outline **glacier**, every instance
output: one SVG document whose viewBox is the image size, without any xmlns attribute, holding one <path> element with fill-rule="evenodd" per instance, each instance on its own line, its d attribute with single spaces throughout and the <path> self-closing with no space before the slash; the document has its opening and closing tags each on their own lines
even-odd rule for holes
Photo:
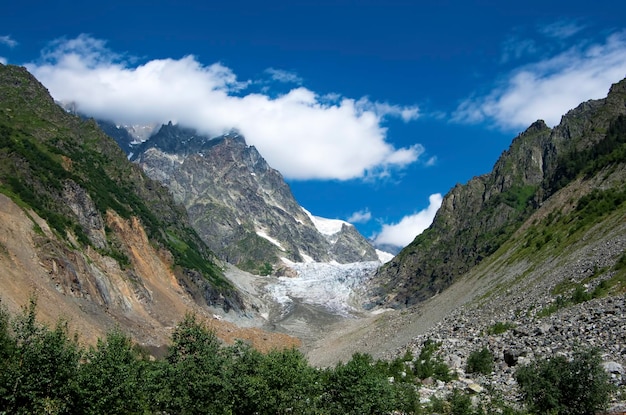
<svg viewBox="0 0 626 415">
<path fill-rule="evenodd" d="M 267 285 L 266 289 L 272 298 L 281 305 L 283 315 L 288 314 L 293 307 L 295 299 L 307 304 L 321 306 L 332 314 L 348 317 L 353 317 L 360 309 L 358 302 L 359 293 L 367 281 L 376 271 L 382 262 L 377 261 L 369 261 L 344 264 L 312 262 L 302 263 L 289 263 L 290 268 L 296 271 L 297 277 L 278 277 L 276 281 Z"/>
</svg>

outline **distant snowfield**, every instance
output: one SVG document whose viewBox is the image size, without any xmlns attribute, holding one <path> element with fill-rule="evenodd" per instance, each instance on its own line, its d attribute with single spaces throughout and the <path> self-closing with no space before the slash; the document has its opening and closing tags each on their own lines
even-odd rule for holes
<svg viewBox="0 0 626 415">
<path fill-rule="evenodd" d="M 291 309 L 294 299 L 298 299 L 304 303 L 323 307 L 332 313 L 348 317 L 358 310 L 353 306 L 356 292 L 382 263 L 376 261 L 345 264 L 331 263 L 289 263 L 290 267 L 298 273 L 298 277 L 279 277 L 277 283 L 269 284 L 266 288 L 275 301 L 281 304 L 285 313 Z"/>
<path fill-rule="evenodd" d="M 353 226 L 349 223 L 338 219 L 329 219 L 313 215 L 307 210 L 303 208 L 302 209 L 309 217 L 318 231 L 322 234 L 328 236 L 334 235 L 340 232 L 344 225 Z"/>
</svg>

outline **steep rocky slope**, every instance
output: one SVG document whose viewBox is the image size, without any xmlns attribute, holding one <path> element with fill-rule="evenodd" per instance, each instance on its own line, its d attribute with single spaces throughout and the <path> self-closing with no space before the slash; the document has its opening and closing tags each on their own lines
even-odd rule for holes
<svg viewBox="0 0 626 415">
<path fill-rule="evenodd" d="M 491 173 L 475 178 L 464 185 L 457 185 L 446 196 L 430 228 L 418 237 L 389 263 L 379 271 L 373 292 L 376 304 L 403 307 L 421 302 L 442 291 L 502 246 L 539 207 L 580 175 L 592 176 L 598 174 L 602 165 L 623 161 L 610 159 L 620 157 L 619 149 L 625 140 L 622 126 L 626 112 L 626 80 L 612 86 L 607 98 L 584 103 L 564 116 L 559 126 L 551 129 L 539 120 L 513 140 L 511 147 L 502 154 Z M 612 187 L 618 190 L 623 183 Z"/>
<path fill-rule="evenodd" d="M 38 296 L 41 315 L 50 322 L 62 316 L 70 319 L 84 337 L 92 340 L 117 324 L 132 335 L 137 341 L 156 346 L 163 344 L 172 326 L 190 309 L 210 317 L 212 312 L 244 314 L 249 311 L 237 289 L 224 276 L 220 263 L 191 227 L 184 208 L 176 204 L 166 188 L 149 178 L 135 165 L 129 162 L 116 143 L 104 134 L 93 121 L 84 121 L 57 106 L 44 88 L 23 68 L 0 65 L 0 212 L 2 216 L 0 238 L 0 290 L 2 301 L 13 311 L 26 304 L 30 295 Z"/>
<path fill-rule="evenodd" d="M 317 261 L 324 262 L 336 261 L 342 263 L 377 260 L 377 254 L 371 245 L 349 223 L 317 219 L 300 207 L 279 172 L 271 168 L 253 146 L 248 146 L 243 137 L 235 132 L 216 138 L 210 138 L 170 123 L 161 127 L 159 131 L 135 150 L 132 160 L 138 163 L 150 177 L 165 184 L 177 200 L 185 205 L 193 225 L 203 239 L 223 260 L 255 273 L 286 273 L 284 259 L 295 262 Z"/>
<path fill-rule="evenodd" d="M 540 358 L 572 357 L 580 350 L 598 349 L 604 367 L 619 392 L 613 396 L 609 413 L 621 413 L 625 410 L 626 360 L 626 221 L 626 85 L 624 81 L 613 86 L 606 99 L 585 103 L 565 115 L 560 125 L 551 130 L 539 121 L 515 139 L 511 147 L 497 162 L 492 172 L 451 190 L 431 228 L 390 264 L 393 271 L 384 268 L 369 281 L 378 295 L 379 305 L 397 308 L 378 308 L 358 322 L 342 320 L 329 328 L 329 335 L 306 349 L 313 364 L 329 365 L 341 360 L 346 361 L 355 352 L 366 352 L 380 358 L 398 358 L 410 353 L 417 357 L 427 341 L 435 343 L 437 355 L 459 378 L 444 382 L 426 378 L 419 394 L 423 400 L 445 396 L 452 389 L 469 390 L 475 402 L 487 403 L 496 398 L 513 404 L 521 402 L 515 375 L 519 367 Z M 485 349 L 493 356 L 494 368 L 487 374 L 469 373 L 467 364 L 472 354 Z M 380 286 L 381 275 L 390 278 Z"/>
<path fill-rule="evenodd" d="M 593 177 L 579 177 L 558 191 L 524 222 L 517 232 L 495 252 L 440 293 L 416 305 L 399 310 L 386 310 L 358 322 L 343 321 L 328 329 L 330 334 L 307 351 L 312 363 L 324 366 L 340 360 L 346 361 L 355 352 L 366 352 L 380 358 L 403 357 L 408 350 L 417 357 L 426 340 L 439 344 L 437 355 L 458 375 L 459 379 L 425 385 L 420 391 L 422 399 L 445 396 L 453 388 L 472 391 L 476 400 L 487 402 L 491 399 L 503 399 L 509 404 L 519 402 L 520 397 L 515 375 L 518 368 L 538 358 L 571 357 L 576 351 L 592 348 L 598 348 L 605 369 L 621 392 L 614 396 L 609 413 L 622 413 L 626 408 L 626 327 L 623 323 L 626 316 L 626 195 L 622 195 L 609 209 L 597 211 L 593 220 L 584 211 L 583 204 L 570 202 L 595 193 L 599 189 L 623 188 L 626 181 L 626 160 L 606 166 Z M 485 348 L 494 356 L 494 368 L 490 374 L 467 373 L 467 362 L 471 354 Z"/>
</svg>

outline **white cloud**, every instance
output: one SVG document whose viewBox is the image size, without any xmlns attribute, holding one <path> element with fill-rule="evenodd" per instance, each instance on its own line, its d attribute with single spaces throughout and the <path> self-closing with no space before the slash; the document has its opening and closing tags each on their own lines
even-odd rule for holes
<svg viewBox="0 0 626 415">
<path fill-rule="evenodd" d="M 423 164 L 427 167 L 431 167 L 437 164 L 438 158 L 437 160 L 437 156 L 432 156 Z"/>
<path fill-rule="evenodd" d="M 333 95 L 321 96 L 304 87 L 297 87 L 282 95 L 274 97 L 258 93 L 243 94 L 242 90 L 251 82 L 240 82 L 233 71 L 219 63 L 204 66 L 193 55 L 175 59 L 155 59 L 135 67 L 123 61 L 119 55 L 107 49 L 104 41 L 82 35 L 75 39 L 57 41 L 42 56 L 42 62 L 28 64 L 27 68 L 47 87 L 56 100 L 76 102 L 79 110 L 93 116 L 130 124 L 170 121 L 195 128 L 204 133 L 215 135 L 236 128 L 244 134 L 249 144 L 255 145 L 272 166 L 290 179 L 336 179 L 343 180 L 389 174 L 391 168 L 400 168 L 416 161 L 424 149 L 419 145 L 397 149 L 386 140 L 386 128 L 382 125 L 386 117 L 399 117 L 406 121 L 417 119 L 419 113 L 418 108 L 376 103 L 365 98 L 355 99 Z"/>
<path fill-rule="evenodd" d="M 500 59 L 501 63 L 505 63 L 509 62 L 513 60 L 517 60 L 523 57 L 535 54 L 538 50 L 534 40 L 528 39 L 520 39 L 516 37 L 509 37 L 503 44 L 503 50 L 502 55 Z"/>
<path fill-rule="evenodd" d="M 568 20 L 560 20 L 547 25 L 540 28 L 540 32 L 549 37 L 563 40 L 568 38 L 574 35 L 584 29 L 584 26 L 576 22 Z"/>
<path fill-rule="evenodd" d="M 574 47 L 548 59 L 527 65 L 513 72 L 498 86 L 485 96 L 474 96 L 462 102 L 453 116 L 453 120 L 459 122 L 477 123 L 486 121 L 491 122 L 503 129 L 517 129 L 526 127 L 538 119 L 542 119 L 552 126 L 558 124 L 562 115 L 582 102 L 592 99 L 598 99 L 606 96 L 611 84 L 619 81 L 626 76 L 626 32 L 611 34 L 603 43 Z"/>
<path fill-rule="evenodd" d="M 373 237 L 376 244 L 383 245 L 387 244 L 402 247 L 406 246 L 414 240 L 414 238 L 420 234 L 431 225 L 436 213 L 442 204 L 442 195 L 438 193 L 429 196 L 429 206 L 423 210 L 403 218 L 397 223 L 383 225 L 381 232 Z"/>
<path fill-rule="evenodd" d="M 347 222 L 354 223 L 366 223 L 370 221 L 372 217 L 371 213 L 368 209 L 364 209 L 353 213 L 347 220 Z"/>
<path fill-rule="evenodd" d="M 18 45 L 18 42 L 13 39 L 8 35 L 3 35 L 5 36 L 0 36 L 0 43 L 9 47 L 12 48 Z"/>
<path fill-rule="evenodd" d="M 271 78 L 276 81 L 286 83 L 292 83 L 300 85 L 303 81 L 301 77 L 299 77 L 296 73 L 287 71 L 286 70 L 271 68 L 269 68 L 264 71 L 271 76 Z"/>
<path fill-rule="evenodd" d="M 0 57 L 0 64 L 6 65 L 7 63 L 7 62 L 6 58 L 5 58 L 1 56 Z"/>
</svg>

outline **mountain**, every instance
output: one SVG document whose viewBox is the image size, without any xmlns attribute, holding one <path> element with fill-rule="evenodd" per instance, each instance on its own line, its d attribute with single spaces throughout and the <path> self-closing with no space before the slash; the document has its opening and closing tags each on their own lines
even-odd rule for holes
<svg viewBox="0 0 626 415">
<path fill-rule="evenodd" d="M 474 178 L 464 185 L 457 185 L 447 194 L 431 226 L 376 273 L 373 303 L 400 308 L 419 303 L 441 292 L 493 254 L 513 237 L 523 231 L 528 244 L 554 243 L 555 235 L 550 226 L 568 216 L 573 221 L 571 215 L 583 215 L 594 206 L 611 212 L 623 206 L 625 188 L 622 173 L 624 168 L 626 133 L 626 80 L 612 86 L 607 98 L 585 102 L 563 116 L 560 124 L 552 129 L 542 121 L 536 122 L 514 139 L 509 149 L 503 153 L 490 173 Z M 570 197 L 560 201 L 549 214 L 550 223 L 540 226 L 536 223 L 528 224 L 527 220 L 545 205 L 566 192 Z M 604 217 L 591 212 L 588 222 L 598 221 Z"/>
<path fill-rule="evenodd" d="M 420 356 L 427 344 L 436 345 L 438 358 L 458 375 L 460 379 L 425 387 L 423 398 L 437 396 L 452 388 L 469 389 L 471 384 L 481 386 L 470 391 L 481 401 L 487 396 L 519 403 L 520 390 L 516 381 L 516 369 L 539 360 L 560 356 L 571 359 L 582 349 L 594 349 L 600 352 L 602 366 L 610 375 L 612 384 L 622 389 L 626 383 L 626 327 L 623 323 L 626 310 L 626 80 L 613 85 L 605 99 L 585 102 L 564 115 L 559 125 L 551 129 L 539 120 L 514 139 L 509 149 L 501 155 L 491 172 L 450 189 L 431 227 L 369 279 L 369 305 L 373 312 L 361 320 L 328 327 L 326 336 L 307 354 L 310 361 L 321 366 L 348 359 L 357 351 L 385 359 Z M 484 350 L 491 354 L 494 365 L 489 374 L 467 373 L 471 356 Z M 609 413 L 617 413 L 625 408 L 622 396 L 616 396 Z"/>
<path fill-rule="evenodd" d="M 146 176 L 138 166 L 130 162 L 115 141 L 102 132 L 93 120 L 87 121 L 69 113 L 56 104 L 42 85 L 23 68 L 0 65 L 0 243 L 0 290 L 2 303 L 14 310 L 27 303 L 30 295 L 38 296 L 40 313 L 50 322 L 60 317 L 71 318 L 86 338 L 92 340 L 114 326 L 121 326 L 139 342 L 160 346 L 168 337 L 170 328 L 190 310 L 209 316 L 213 313 L 232 313 L 245 315 L 251 311 L 238 290 L 224 275 L 222 263 L 192 228 L 186 210 L 174 200 L 166 187 Z"/>
<path fill-rule="evenodd" d="M 352 225 L 346 222 L 315 217 L 299 205 L 279 172 L 268 165 L 254 146 L 247 145 L 243 136 L 235 132 L 218 137 L 208 137 L 193 130 L 170 124 L 161 126 L 159 131 L 133 150 L 132 160 L 142 167 L 147 175 L 168 187 L 176 200 L 185 206 L 193 226 L 203 240 L 220 258 L 245 270 L 259 274 L 271 273 L 280 275 L 291 272 L 288 267 L 289 262 L 333 262 L 346 263 L 379 260 L 376 251 L 358 232 Z"/>
</svg>

